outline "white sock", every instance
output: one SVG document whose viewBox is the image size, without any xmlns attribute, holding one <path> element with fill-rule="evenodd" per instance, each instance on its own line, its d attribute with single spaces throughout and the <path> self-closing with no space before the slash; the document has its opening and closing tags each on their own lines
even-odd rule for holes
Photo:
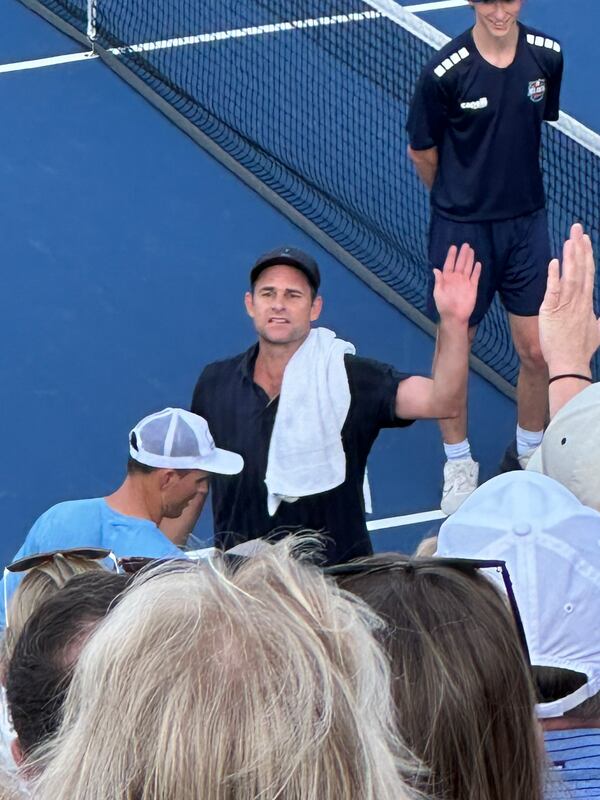
<svg viewBox="0 0 600 800">
<path fill-rule="evenodd" d="M 443 443 L 446 459 L 450 461 L 457 460 L 462 460 L 471 458 L 471 452 L 469 440 L 467 438 L 456 444 L 451 444 Z"/>
<path fill-rule="evenodd" d="M 545 430 L 537 431 L 529 431 L 524 429 L 517 425 L 516 432 L 516 437 L 517 455 L 522 456 L 537 448 L 541 444 Z"/>
</svg>

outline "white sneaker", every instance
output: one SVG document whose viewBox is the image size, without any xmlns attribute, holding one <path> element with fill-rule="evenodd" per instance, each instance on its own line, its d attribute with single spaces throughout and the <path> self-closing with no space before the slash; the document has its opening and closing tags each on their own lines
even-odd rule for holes
<svg viewBox="0 0 600 800">
<path fill-rule="evenodd" d="M 441 510 L 447 515 L 453 514 L 478 486 L 479 464 L 469 457 L 465 459 L 448 460 L 444 467 L 444 483 L 441 504 Z"/>
</svg>

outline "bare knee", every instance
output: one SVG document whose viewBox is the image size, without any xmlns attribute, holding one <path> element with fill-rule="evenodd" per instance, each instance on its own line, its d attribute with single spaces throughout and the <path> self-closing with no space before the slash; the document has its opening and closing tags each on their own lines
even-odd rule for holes
<svg viewBox="0 0 600 800">
<path fill-rule="evenodd" d="M 544 373 L 546 370 L 546 363 L 542 354 L 539 338 L 539 329 L 537 317 L 519 317 L 510 315 L 510 319 L 511 331 L 515 348 L 519 357 L 521 364 L 521 368 L 528 372 L 537 373 Z"/>
<path fill-rule="evenodd" d="M 519 343 L 515 342 L 515 346 L 520 359 L 522 369 L 533 372 L 545 372 L 547 368 L 545 360 L 543 356 L 539 341 L 528 341 Z"/>
</svg>

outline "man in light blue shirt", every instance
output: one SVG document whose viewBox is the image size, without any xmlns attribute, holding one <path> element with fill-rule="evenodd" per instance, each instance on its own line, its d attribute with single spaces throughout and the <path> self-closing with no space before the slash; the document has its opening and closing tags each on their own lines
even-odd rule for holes
<svg viewBox="0 0 600 800">
<path fill-rule="evenodd" d="M 13 561 L 32 554 L 82 547 L 101 547 L 112 551 L 117 557 L 142 556 L 153 558 L 181 556 L 180 546 L 185 542 L 170 540 L 159 528 L 161 520 L 179 517 L 188 504 L 198 496 L 207 494 L 210 474 L 237 474 L 243 468 L 243 459 L 236 453 L 216 448 L 207 424 L 203 418 L 186 410 L 168 408 L 145 418 L 130 432 L 127 476 L 119 488 L 107 497 L 61 502 L 43 513 L 34 524 Z M 22 575 L 9 575 L 8 595 L 12 594 Z M 0 592 L 0 625 L 5 625 L 4 595 Z"/>
</svg>

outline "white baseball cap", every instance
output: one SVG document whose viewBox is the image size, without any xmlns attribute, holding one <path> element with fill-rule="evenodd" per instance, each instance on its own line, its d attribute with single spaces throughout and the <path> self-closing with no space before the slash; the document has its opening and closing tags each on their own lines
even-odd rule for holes
<svg viewBox="0 0 600 800">
<path fill-rule="evenodd" d="M 600 638 L 598 632 L 600 613 L 600 513 L 584 505 L 566 488 L 552 479 L 534 472 L 522 471 L 501 475 L 480 486 L 439 528 L 437 556 L 504 560 L 511 577 L 527 640 L 532 665 L 558 668 L 584 673 L 588 681 L 572 694 L 552 702 L 538 704 L 537 708 L 539 717 L 558 717 L 600 692 Z"/>
<path fill-rule="evenodd" d="M 582 503 L 600 511 L 600 383 L 595 383 L 577 394 L 558 411 L 546 430 L 542 443 L 530 459 L 527 469 L 548 475 L 566 486 Z"/>
<path fill-rule="evenodd" d="M 178 408 L 167 408 L 143 418 L 129 433 L 130 457 L 140 463 L 151 467 L 173 469 L 198 469 L 213 473 L 229 475 L 238 474 L 244 466 L 243 458 L 237 453 L 216 447 L 205 418 L 186 410 Z"/>
</svg>

